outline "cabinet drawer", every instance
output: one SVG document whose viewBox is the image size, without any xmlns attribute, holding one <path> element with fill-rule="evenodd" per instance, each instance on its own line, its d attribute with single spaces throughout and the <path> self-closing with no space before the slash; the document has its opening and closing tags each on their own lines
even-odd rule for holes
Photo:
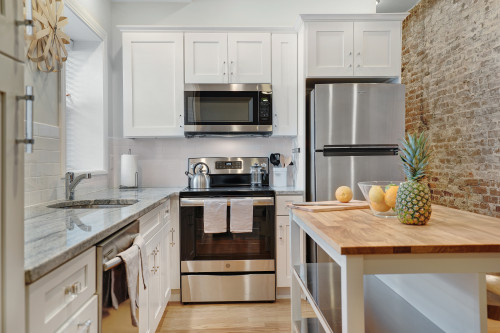
<svg viewBox="0 0 500 333">
<path fill-rule="evenodd" d="M 170 221 L 171 212 L 171 208 L 170 199 L 169 199 L 161 206 L 162 208 L 162 216 L 165 223 L 169 221 Z"/>
<path fill-rule="evenodd" d="M 96 294 L 92 298 L 65 323 L 55 333 L 98 333 L 98 298 Z"/>
<path fill-rule="evenodd" d="M 277 196 L 276 199 L 276 215 L 289 215 L 288 209 L 287 206 L 289 203 L 296 202 L 302 202 L 304 198 L 300 195 L 284 195 L 282 196 Z"/>
<path fill-rule="evenodd" d="M 162 206 L 159 206 L 146 214 L 139 218 L 139 227 L 140 233 L 145 239 L 149 239 L 153 235 L 161 228 L 161 224 L 163 220 Z"/>
<path fill-rule="evenodd" d="M 53 332 L 59 327 L 89 300 L 96 290 L 96 255 L 95 246 L 40 279 L 27 287 L 28 289 L 28 314 L 29 318 L 28 323 L 29 332 Z"/>
</svg>

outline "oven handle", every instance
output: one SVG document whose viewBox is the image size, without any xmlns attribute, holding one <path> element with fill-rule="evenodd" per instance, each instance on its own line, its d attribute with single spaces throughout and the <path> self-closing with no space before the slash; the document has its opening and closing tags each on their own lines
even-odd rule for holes
<svg viewBox="0 0 500 333">
<path fill-rule="evenodd" d="M 222 199 L 227 199 L 227 205 L 230 206 L 231 199 L 253 199 L 253 206 L 274 206 L 274 197 L 227 197 Z M 198 207 L 203 206 L 206 199 L 192 198 L 180 198 L 180 207 Z"/>
</svg>

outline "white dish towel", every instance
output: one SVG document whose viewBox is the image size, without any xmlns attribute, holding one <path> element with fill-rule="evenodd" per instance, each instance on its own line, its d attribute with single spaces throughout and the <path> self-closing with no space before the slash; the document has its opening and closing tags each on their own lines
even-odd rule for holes
<svg viewBox="0 0 500 333">
<path fill-rule="evenodd" d="M 230 231 L 233 233 L 248 233 L 252 232 L 253 224 L 253 199 L 231 199 L 231 212 Z"/>
<path fill-rule="evenodd" d="M 204 202 L 204 233 L 223 233 L 227 232 L 227 199 L 206 199 Z"/>
<path fill-rule="evenodd" d="M 131 247 L 117 255 L 122 258 L 122 259 L 125 264 L 127 279 L 128 290 L 130 301 L 130 308 L 132 324 L 133 326 L 138 327 L 138 321 L 136 313 L 137 306 L 136 305 L 136 301 L 138 297 L 137 286 L 138 279 L 139 275 L 140 263 L 140 254 L 139 247 L 133 244 Z"/>
</svg>

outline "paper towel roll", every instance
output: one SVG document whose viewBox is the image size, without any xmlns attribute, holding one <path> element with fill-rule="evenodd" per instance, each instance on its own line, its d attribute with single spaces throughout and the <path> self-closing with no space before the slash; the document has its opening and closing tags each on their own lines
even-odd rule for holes
<svg viewBox="0 0 500 333">
<path fill-rule="evenodd" d="M 128 187 L 135 187 L 139 185 L 136 182 L 136 173 L 138 172 L 137 161 L 137 155 L 123 154 L 125 155 L 121 155 L 121 185 Z"/>
</svg>

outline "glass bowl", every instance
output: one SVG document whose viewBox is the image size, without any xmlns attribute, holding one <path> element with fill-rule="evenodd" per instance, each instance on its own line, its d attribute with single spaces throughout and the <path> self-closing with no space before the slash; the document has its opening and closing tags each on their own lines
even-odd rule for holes
<svg viewBox="0 0 500 333">
<path fill-rule="evenodd" d="M 375 216 L 385 218 L 395 218 L 397 216 L 394 210 L 397 189 L 388 190 L 392 187 L 400 185 L 401 181 L 366 181 L 360 182 L 358 184 L 366 200 L 369 204 L 372 212 Z"/>
</svg>

